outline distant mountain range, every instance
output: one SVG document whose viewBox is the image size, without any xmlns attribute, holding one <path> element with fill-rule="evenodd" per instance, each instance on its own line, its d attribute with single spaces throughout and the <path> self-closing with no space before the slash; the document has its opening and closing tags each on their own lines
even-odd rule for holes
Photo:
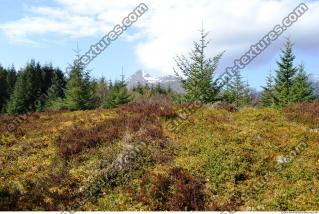
<svg viewBox="0 0 319 214">
<path fill-rule="evenodd" d="M 127 79 L 127 84 L 129 89 L 131 89 L 139 84 L 145 85 L 147 84 L 151 86 L 152 85 L 156 86 L 155 85 L 159 84 L 163 87 L 166 88 L 170 87 L 173 90 L 177 92 L 182 92 L 183 90 L 180 83 L 176 77 L 172 75 L 169 75 L 157 77 L 152 76 L 142 70 L 139 70 L 136 72 Z"/>
</svg>

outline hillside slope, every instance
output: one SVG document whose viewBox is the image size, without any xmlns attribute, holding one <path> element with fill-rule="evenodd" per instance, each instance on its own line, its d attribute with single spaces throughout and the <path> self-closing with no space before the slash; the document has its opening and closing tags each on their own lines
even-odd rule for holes
<svg viewBox="0 0 319 214">
<path fill-rule="evenodd" d="M 271 109 L 244 109 L 239 112 L 229 112 L 225 110 L 208 107 L 202 107 L 196 110 L 186 106 L 173 107 L 154 104 L 132 104 L 113 110 L 106 110 L 33 114 L 17 123 L 19 128 L 13 132 L 8 132 L 6 128 L 16 118 L 1 116 L 0 161 L 0 210 L 319 210 L 319 134 L 313 125 L 290 121 L 283 112 Z"/>
</svg>

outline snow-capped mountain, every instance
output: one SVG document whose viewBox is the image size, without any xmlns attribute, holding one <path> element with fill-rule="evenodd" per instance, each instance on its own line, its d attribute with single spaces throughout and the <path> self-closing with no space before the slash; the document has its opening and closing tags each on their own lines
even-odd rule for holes
<svg viewBox="0 0 319 214">
<path fill-rule="evenodd" d="M 158 77 L 151 76 L 151 75 L 147 73 L 142 70 L 138 70 L 138 71 L 134 73 L 131 77 L 127 79 L 127 84 L 129 89 L 132 89 L 133 87 L 138 85 L 139 83 L 143 85 L 147 84 L 150 85 L 155 85 L 160 84 L 161 86 L 166 88 L 169 87 L 173 90 L 180 92 L 182 91 L 182 88 L 179 82 L 175 76 L 171 75 L 164 76 Z"/>
</svg>

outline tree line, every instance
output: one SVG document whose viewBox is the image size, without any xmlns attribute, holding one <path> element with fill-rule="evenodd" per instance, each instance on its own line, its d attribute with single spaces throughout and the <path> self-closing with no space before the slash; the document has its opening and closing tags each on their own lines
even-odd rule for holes
<svg viewBox="0 0 319 214">
<path fill-rule="evenodd" d="M 133 101 L 137 95 L 145 96 L 147 100 L 151 96 L 173 94 L 172 90 L 164 88 L 159 84 L 155 86 L 141 85 L 140 84 L 129 91 L 123 75 L 122 80 L 112 81 L 106 81 L 104 77 L 98 80 L 90 78 L 90 72 L 75 59 L 68 75 L 64 74 L 59 68 L 55 68 L 51 65 L 42 65 L 32 59 L 26 66 L 17 72 L 13 66 L 10 68 L 4 68 L 0 65 L 0 109 L 1 113 L 5 113 L 10 115 L 23 114 L 30 112 L 55 111 L 62 110 L 86 110 L 98 108 L 115 108 L 119 106 Z"/>
<path fill-rule="evenodd" d="M 278 68 L 275 72 L 275 76 L 270 75 L 267 79 L 267 83 L 259 97 L 256 91 L 250 88 L 248 82 L 243 81 L 239 70 L 223 88 L 219 88 L 214 82 L 214 78 L 218 64 L 222 57 L 223 53 L 221 53 L 212 58 L 206 56 L 206 49 L 209 43 L 206 38 L 208 34 L 202 30 L 200 42 L 194 42 L 194 47 L 189 56 L 187 57 L 183 55 L 176 58 L 177 69 L 174 71 L 179 78 L 186 93 L 183 97 L 184 101 L 189 102 L 212 103 L 218 101 L 223 101 L 234 105 L 240 107 L 259 104 L 265 107 L 272 107 L 281 108 L 293 103 L 312 101 L 316 98 L 314 94 L 314 90 L 308 76 L 305 71 L 305 66 L 302 64 L 296 67 L 294 64 L 295 57 L 293 53 L 293 45 L 288 38 L 280 58 L 277 62 Z"/>
<path fill-rule="evenodd" d="M 243 80 L 239 71 L 234 76 L 223 88 L 218 88 L 214 82 L 217 67 L 222 57 L 223 52 L 211 58 L 206 56 L 206 49 L 209 43 L 206 39 L 208 35 L 202 29 L 200 41 L 194 43 L 194 47 L 189 56 L 177 56 L 176 61 L 176 67 L 175 72 L 185 92 L 178 94 L 169 88 L 164 88 L 159 85 L 144 85 L 138 84 L 129 92 L 124 77 L 119 81 L 107 81 L 103 78 L 96 80 L 91 78 L 88 70 L 79 63 L 79 59 L 74 60 L 70 73 L 67 75 L 58 68 L 54 68 L 51 64 L 43 65 L 32 60 L 23 68 L 18 71 L 13 67 L 7 68 L 0 67 L 0 112 L 12 115 L 33 112 L 65 110 L 85 110 L 99 108 L 114 108 L 133 101 L 145 101 L 153 97 L 157 99 L 174 101 L 178 103 L 190 102 L 210 103 L 222 101 L 241 107 L 252 105 L 281 108 L 293 103 L 311 101 L 315 99 L 314 90 L 303 65 L 294 66 L 295 55 L 293 53 L 293 45 L 288 38 L 280 58 L 277 62 L 278 67 L 275 72 L 275 77 L 271 74 L 267 77 L 266 84 L 260 94 L 250 87 L 247 81 Z"/>
</svg>

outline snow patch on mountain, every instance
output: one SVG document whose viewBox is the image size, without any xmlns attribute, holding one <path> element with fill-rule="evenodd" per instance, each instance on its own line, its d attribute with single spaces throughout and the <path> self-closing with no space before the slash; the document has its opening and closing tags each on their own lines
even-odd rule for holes
<svg viewBox="0 0 319 214">
<path fill-rule="evenodd" d="M 182 88 L 178 80 L 175 76 L 170 75 L 158 77 L 151 76 L 151 75 L 142 70 L 139 70 L 132 75 L 132 76 L 127 79 L 127 84 L 129 89 L 131 89 L 138 85 L 139 84 L 144 85 L 148 84 L 149 85 L 155 85 L 159 84 L 163 87 L 167 88 L 169 87 L 173 90 L 180 92 L 182 91 Z"/>
</svg>

